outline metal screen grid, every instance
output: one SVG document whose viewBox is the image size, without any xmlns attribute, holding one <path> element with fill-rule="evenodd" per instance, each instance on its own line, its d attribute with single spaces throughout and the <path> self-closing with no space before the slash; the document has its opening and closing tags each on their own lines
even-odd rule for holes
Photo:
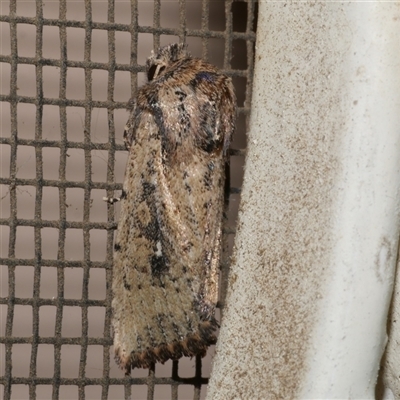
<svg viewBox="0 0 400 400">
<path fill-rule="evenodd" d="M 161 25 L 162 1 L 153 1 L 153 26 L 139 25 L 139 1 L 122 2 L 130 4 L 130 23 L 116 23 L 115 11 L 118 0 L 107 0 L 107 22 L 95 22 L 92 11 L 100 1 L 68 2 L 64 0 L 57 2 L 58 18 L 44 18 L 44 9 L 51 1 L 13 1 L 2 3 L 1 27 L 9 30 L 10 54 L 0 53 L 3 84 L 0 96 L 2 117 L 1 138 L 3 165 L 0 183 L 2 187 L 1 244 L 1 277 L 3 290 L 0 294 L 1 318 L 0 398 L 9 399 L 77 398 L 81 399 L 154 398 L 204 398 L 205 391 L 200 388 L 208 382 L 201 359 L 193 360 L 194 372 L 188 377 L 182 377 L 180 366 L 183 361 L 171 363 L 167 376 L 159 376 L 155 366 L 148 371 L 134 371 L 131 377 L 124 377 L 122 372 L 113 373 L 110 286 L 112 270 L 113 237 L 117 224 L 115 206 L 98 205 L 107 217 L 104 221 L 93 218 L 93 207 L 104 194 L 111 197 L 122 188 L 122 183 L 116 179 L 116 167 L 121 154 L 126 154 L 121 132 L 115 128 L 124 124 L 128 114 L 120 122 L 118 110 L 126 108 L 126 101 L 115 101 L 116 72 L 125 71 L 130 77 L 130 97 L 135 95 L 139 75 L 145 71 L 144 64 L 137 61 L 141 34 L 150 34 L 153 48 L 158 48 L 170 36 L 189 43 L 191 39 L 199 38 L 201 57 L 211 59 L 210 41 L 217 38 L 225 43 L 221 70 L 233 78 L 239 100 L 238 127 L 231 152 L 231 165 L 243 166 L 245 132 L 250 110 L 255 34 L 255 0 L 222 2 L 225 12 L 224 30 L 209 30 L 211 0 L 201 0 L 201 29 L 191 29 L 187 26 L 186 1 L 176 1 L 179 8 L 179 23 L 177 28 L 166 28 Z M 35 51 L 33 57 L 19 56 L 18 30 L 21 23 L 35 28 Z M 81 61 L 68 59 L 68 28 L 84 29 L 84 55 Z M 43 29 L 47 27 L 58 27 L 60 58 L 43 57 Z M 92 62 L 93 30 L 107 32 L 108 62 Z M 68 74 L 75 67 L 84 72 L 84 99 L 72 99 L 68 87 Z M 116 63 L 116 35 L 119 31 L 130 34 L 130 63 Z M 47 139 L 43 132 L 48 106 L 55 106 L 58 112 L 59 136 L 57 140 Z M 83 130 L 82 140 L 72 140 L 69 128 L 69 112 L 74 106 L 84 111 L 82 120 Z M 56 67 L 59 74 L 57 97 L 45 96 L 44 67 Z M 33 83 L 37 95 L 22 95 L 24 88 L 20 86 L 20 66 L 32 66 L 35 70 Z M 62 361 L 73 347 L 79 348 L 76 377 L 64 377 Z M 35 108 L 31 126 L 32 138 L 23 136 L 19 113 L 23 103 Z M 104 110 L 103 124 L 107 131 L 107 140 L 99 142 L 94 135 L 94 109 Z M 97 71 L 104 71 L 108 74 L 105 100 L 94 96 L 94 77 Z M 92 348 L 102 351 L 100 376 L 91 377 L 87 369 Z M 81 218 L 70 218 L 70 190 L 82 191 Z M 91 311 L 95 308 L 104 314 L 102 334 L 93 337 L 90 331 Z M 52 375 L 44 378 L 38 368 L 47 362 L 40 354 L 40 345 L 53 346 L 53 359 L 48 361 Z M 21 177 L 19 172 L 22 164 L 20 149 L 32 149 L 33 172 Z M 54 335 L 42 334 L 40 320 L 50 308 L 54 310 Z M 56 232 L 54 257 L 43 256 L 44 232 Z M 46 173 L 46 152 L 56 150 L 59 156 L 56 176 Z M 32 327 L 28 335 L 15 329 L 15 319 L 25 319 L 22 306 L 29 306 L 32 316 L 25 318 Z M 33 269 L 30 297 L 20 296 L 18 280 Z M 81 179 L 71 179 L 68 173 L 69 166 L 74 167 L 76 151 L 83 152 Z M 58 218 L 43 218 L 49 204 L 46 195 L 51 188 L 59 193 L 49 201 L 58 204 Z M 95 154 L 106 154 L 106 167 L 103 180 L 95 179 Z M 27 216 L 19 201 L 19 194 L 32 189 L 32 216 Z M 235 51 L 234 41 L 245 43 L 245 60 L 238 59 L 241 67 L 235 68 L 232 61 Z M 104 295 L 93 299 L 91 278 L 100 271 Z M 84 20 L 67 19 L 68 9 L 76 3 L 81 3 L 84 9 Z M 96 245 L 96 233 L 104 233 L 104 258 L 99 261 L 93 253 Z M 225 226 L 225 247 L 231 247 L 234 222 Z M 80 242 L 82 249 L 78 260 L 71 256 L 70 243 Z M 56 274 L 51 288 L 43 284 L 43 277 L 53 268 Z M 66 290 L 70 284 L 78 286 L 79 299 L 69 295 Z M 240 189 L 231 186 L 231 196 L 235 201 L 233 208 L 237 208 Z M 35 16 L 24 16 L 24 6 L 29 3 L 35 7 Z M 65 335 L 67 324 L 74 333 L 74 325 L 81 325 L 80 335 Z M 227 274 L 227 256 L 223 264 L 222 293 Z M 32 257 L 19 256 L 32 246 Z M 68 276 L 71 270 L 79 271 L 80 281 L 75 280 L 77 275 Z M 235 31 L 235 18 L 245 28 Z M 164 397 L 158 387 L 167 388 L 168 396 Z M 240 178 L 232 177 L 233 186 L 240 184 Z M 18 357 L 27 361 L 24 369 Z M 78 314 L 68 315 L 73 310 L 80 310 Z M 21 242 L 21 231 L 27 235 Z M 188 385 L 192 391 L 181 390 Z M 53 293 L 52 298 L 42 293 Z"/>
</svg>

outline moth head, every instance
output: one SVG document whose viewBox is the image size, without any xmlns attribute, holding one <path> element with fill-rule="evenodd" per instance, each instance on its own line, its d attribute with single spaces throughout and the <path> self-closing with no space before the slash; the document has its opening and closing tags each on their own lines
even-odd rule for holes
<svg viewBox="0 0 400 400">
<path fill-rule="evenodd" d="M 181 59 L 191 57 L 187 50 L 186 44 L 182 43 L 176 43 L 160 48 L 156 54 L 152 50 L 152 55 L 147 59 L 146 66 L 147 76 L 149 82 L 161 76 L 168 67 L 176 62 Z"/>
</svg>

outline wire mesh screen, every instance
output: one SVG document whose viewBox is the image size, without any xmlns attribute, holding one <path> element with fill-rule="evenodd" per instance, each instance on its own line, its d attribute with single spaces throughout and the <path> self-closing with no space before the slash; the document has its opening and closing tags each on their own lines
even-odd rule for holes
<svg viewBox="0 0 400 400">
<path fill-rule="evenodd" d="M 127 153 L 121 137 L 127 117 L 126 104 L 144 81 L 145 61 L 153 48 L 185 40 L 192 55 L 209 60 L 233 79 L 239 106 L 237 125 L 231 151 L 231 188 L 229 218 L 224 230 L 230 250 L 239 200 L 245 144 L 245 134 L 250 108 L 255 36 L 256 1 L 160 1 L 117 0 L 99 1 L 1 1 L 0 21 L 1 35 L 1 264 L 0 399 L 199 399 L 205 397 L 213 352 L 212 347 L 204 359 L 183 359 L 156 365 L 149 370 L 135 370 L 127 378 L 117 367 L 113 358 L 111 320 L 111 286 L 113 239 L 119 213 L 119 205 L 109 205 L 102 200 L 104 196 L 113 197 L 121 191 Z M 227 256 L 222 267 L 226 278 Z"/>
</svg>

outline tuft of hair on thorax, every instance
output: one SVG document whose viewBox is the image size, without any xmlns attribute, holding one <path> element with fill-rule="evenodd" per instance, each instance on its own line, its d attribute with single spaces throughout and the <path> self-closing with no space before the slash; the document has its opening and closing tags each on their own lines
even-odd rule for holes
<svg viewBox="0 0 400 400">
<path fill-rule="evenodd" d="M 161 48 L 156 53 L 152 52 L 151 56 L 147 59 L 146 64 L 146 68 L 148 81 L 151 81 L 159 77 L 168 66 L 172 64 L 181 59 L 187 58 L 191 56 L 187 49 L 187 45 L 184 43 L 174 43 Z"/>
</svg>

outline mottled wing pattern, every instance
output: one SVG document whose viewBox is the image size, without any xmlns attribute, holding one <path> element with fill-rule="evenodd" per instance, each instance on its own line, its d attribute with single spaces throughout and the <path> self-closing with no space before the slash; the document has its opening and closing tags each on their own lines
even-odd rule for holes
<svg viewBox="0 0 400 400">
<path fill-rule="evenodd" d="M 230 138 L 234 128 L 235 98 L 230 79 L 217 72 L 216 68 L 198 59 L 182 57 L 162 69 L 163 73 L 140 90 L 134 102 L 125 136 L 129 153 L 122 197 L 121 212 L 115 243 L 113 278 L 113 323 L 116 360 L 128 373 L 131 367 L 148 367 L 154 362 L 200 354 L 204 355 L 208 346 L 216 341 L 215 332 L 217 325 L 213 314 L 218 295 L 218 281 L 226 156 Z"/>
</svg>

